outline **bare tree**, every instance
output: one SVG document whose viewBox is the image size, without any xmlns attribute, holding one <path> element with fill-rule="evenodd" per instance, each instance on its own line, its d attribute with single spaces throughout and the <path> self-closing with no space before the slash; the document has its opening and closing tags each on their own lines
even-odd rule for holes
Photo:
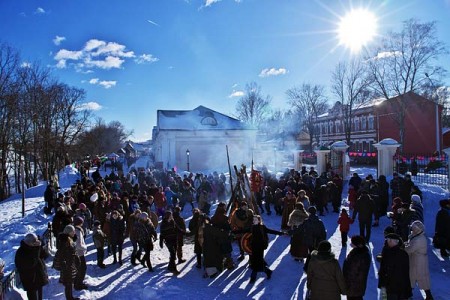
<svg viewBox="0 0 450 300">
<path fill-rule="evenodd" d="M 268 95 L 264 97 L 261 93 L 261 88 L 254 82 L 246 85 L 246 91 L 244 96 L 240 98 L 236 106 L 236 114 L 237 118 L 246 123 L 250 125 L 258 128 L 269 115 L 270 111 L 270 107 L 271 99 Z"/>
<path fill-rule="evenodd" d="M 341 120 L 343 124 L 343 130 L 347 144 L 350 145 L 351 141 L 352 127 L 354 115 L 354 111 L 360 107 L 364 103 L 370 99 L 369 87 L 370 83 L 370 77 L 367 76 L 366 70 L 366 66 L 362 63 L 360 59 L 354 59 L 349 62 L 341 62 L 337 65 L 335 70 L 332 74 L 332 84 L 331 89 L 333 94 L 337 97 L 341 104 L 341 109 L 340 113 L 342 117 Z"/>
<path fill-rule="evenodd" d="M 8 177 L 8 169 L 11 165 L 7 163 L 8 161 L 8 155 L 12 149 L 11 148 L 13 137 L 13 123 L 15 119 L 16 109 L 15 103 L 18 96 L 17 71 L 19 67 L 20 57 L 18 52 L 7 44 L 1 43 L 0 46 L 0 200 L 6 198 L 10 192 L 10 183 Z"/>
<path fill-rule="evenodd" d="M 319 134 L 315 122 L 319 115 L 326 112 L 328 108 L 327 98 L 325 96 L 324 87 L 320 85 L 315 85 L 304 83 L 299 87 L 295 87 L 287 90 L 288 102 L 297 112 L 300 117 L 301 123 L 299 126 L 305 128 L 309 134 L 310 142 L 310 152 L 313 148 L 314 138 L 316 138 L 316 142 L 319 142 Z"/>
<path fill-rule="evenodd" d="M 408 104 L 406 93 L 410 91 L 420 93 L 424 83 L 428 80 L 427 77 L 438 77 L 444 75 L 445 70 L 438 66 L 438 59 L 443 55 L 448 53 L 448 51 L 442 42 L 437 38 L 435 22 L 428 22 L 422 23 L 415 19 L 410 19 L 404 22 L 401 32 L 391 32 L 381 41 L 381 45 L 374 52 L 370 54 L 368 60 L 370 68 L 370 72 L 373 82 L 372 87 L 377 93 L 382 95 L 387 99 L 397 96 L 400 98 L 392 105 L 396 105 L 395 110 L 394 119 L 399 127 L 399 131 L 400 143 L 403 145 L 405 141 L 405 120 Z"/>
</svg>

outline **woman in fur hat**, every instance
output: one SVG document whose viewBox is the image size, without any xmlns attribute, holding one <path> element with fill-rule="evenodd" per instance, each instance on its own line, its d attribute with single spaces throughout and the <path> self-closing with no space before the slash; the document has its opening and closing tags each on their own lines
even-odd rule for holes
<svg viewBox="0 0 450 300">
<path fill-rule="evenodd" d="M 433 299 L 430 289 L 431 285 L 430 278 L 428 262 L 427 245 L 427 239 L 425 235 L 425 229 L 424 224 L 420 221 L 414 221 L 411 225 L 411 233 L 408 238 L 408 242 L 405 245 L 405 250 L 409 256 L 409 275 L 411 284 L 411 288 L 415 288 L 416 282 L 419 288 L 424 290 L 426 294 L 426 300 L 430 300 Z"/>
</svg>

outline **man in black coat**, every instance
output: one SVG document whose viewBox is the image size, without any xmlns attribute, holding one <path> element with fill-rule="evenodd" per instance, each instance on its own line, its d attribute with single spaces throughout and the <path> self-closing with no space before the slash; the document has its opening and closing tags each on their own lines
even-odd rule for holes
<svg viewBox="0 0 450 300">
<path fill-rule="evenodd" d="M 56 194 L 54 186 L 52 181 L 50 181 L 44 193 L 44 201 L 46 202 L 46 206 L 44 210 L 45 213 L 47 214 L 51 214 L 53 209 L 54 203 L 56 199 Z"/>
<path fill-rule="evenodd" d="M 353 173 L 353 175 L 350 179 L 349 181 L 349 185 L 352 185 L 354 188 L 357 193 L 358 191 L 362 181 L 361 177 L 357 174 L 359 173 Z"/>
<path fill-rule="evenodd" d="M 47 271 L 45 264 L 41 256 L 41 242 L 35 234 L 29 232 L 25 237 L 15 255 L 15 264 L 25 291 L 27 291 L 27 296 L 29 300 L 33 300 L 42 299 L 43 295 L 42 287 L 49 283 Z"/>
<path fill-rule="evenodd" d="M 409 257 L 406 251 L 401 248 L 402 242 L 400 236 L 394 233 L 386 234 L 386 245 L 383 249 L 378 276 L 379 274 L 378 288 L 385 288 L 387 295 L 387 299 L 408 299 L 413 296 L 409 277 Z"/>
<path fill-rule="evenodd" d="M 445 199 L 440 201 L 440 205 L 441 207 L 436 216 L 435 231 L 435 241 L 439 240 L 438 244 L 434 247 L 440 248 L 441 256 L 444 257 L 449 257 L 447 250 L 450 250 L 450 199 Z"/>
<path fill-rule="evenodd" d="M 308 247 L 310 253 L 317 249 L 318 245 L 321 241 L 326 240 L 326 230 L 322 220 L 320 220 L 316 214 L 318 210 L 313 205 L 308 208 L 309 215 L 310 213 L 309 218 L 305 220 L 304 225 L 304 232 L 305 230 L 304 238 L 304 242 Z"/>
<path fill-rule="evenodd" d="M 353 300 L 362 299 L 365 294 L 367 284 L 367 280 L 371 262 L 371 256 L 368 248 L 365 244 L 365 239 L 361 236 L 353 236 L 351 239 L 351 244 L 353 248 L 349 253 L 346 258 L 343 264 L 343 273 L 347 287 L 347 300 Z"/>
<path fill-rule="evenodd" d="M 356 202 L 353 213 L 352 219 L 355 220 L 357 215 L 359 214 L 358 221 L 359 221 L 360 235 L 364 237 L 367 243 L 369 242 L 371 233 L 372 220 L 372 216 L 375 212 L 375 204 L 367 191 L 363 190 L 361 193 L 361 195 Z"/>
</svg>

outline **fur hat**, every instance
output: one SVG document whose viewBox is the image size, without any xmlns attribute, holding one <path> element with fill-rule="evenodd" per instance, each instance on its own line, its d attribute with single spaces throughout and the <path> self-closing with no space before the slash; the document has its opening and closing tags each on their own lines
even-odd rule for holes
<svg viewBox="0 0 450 300">
<path fill-rule="evenodd" d="M 330 253 L 331 251 L 331 243 L 326 240 L 324 240 L 319 243 L 317 251 L 320 253 Z"/>
<path fill-rule="evenodd" d="M 401 241 L 401 237 L 398 234 L 394 233 L 390 233 L 385 236 L 386 239 L 390 239 L 394 240 Z"/>
<path fill-rule="evenodd" d="M 359 235 L 354 235 L 356 236 L 351 237 L 351 242 L 354 246 L 359 247 L 360 247 L 364 246 L 366 242 L 364 238 L 365 237 L 363 237 Z"/>
<path fill-rule="evenodd" d="M 36 234 L 32 233 L 30 233 L 26 235 L 24 239 L 25 244 L 32 247 L 41 246 L 41 242 L 38 238 Z"/>
<path fill-rule="evenodd" d="M 78 216 L 76 217 L 75 217 L 73 222 L 74 226 L 78 226 L 83 224 L 84 220 L 82 217 Z"/>
<path fill-rule="evenodd" d="M 68 225 L 64 228 L 63 233 L 67 234 L 71 234 L 71 233 L 75 232 L 75 227 L 72 225 Z"/>
<path fill-rule="evenodd" d="M 144 220 L 145 220 L 149 217 L 147 212 L 143 212 L 139 214 L 139 219 Z"/>
<path fill-rule="evenodd" d="M 411 197 L 411 201 L 416 204 L 420 204 L 421 203 L 421 199 L 419 195 L 415 194 L 414 193 Z"/>
</svg>

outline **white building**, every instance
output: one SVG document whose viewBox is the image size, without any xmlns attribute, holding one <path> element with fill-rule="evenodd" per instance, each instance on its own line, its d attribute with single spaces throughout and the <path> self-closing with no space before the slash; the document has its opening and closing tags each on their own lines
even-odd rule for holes
<svg viewBox="0 0 450 300">
<path fill-rule="evenodd" d="M 243 122 L 212 110 L 203 106 L 199 106 L 191 111 L 157 110 L 157 124 L 153 129 L 153 149 L 155 157 L 155 163 L 156 167 L 173 168 L 194 172 L 208 170 L 228 170 L 226 149 L 228 145 L 231 166 L 235 165 L 239 167 L 242 163 L 250 167 L 253 147 L 254 149 L 257 129 L 247 128 Z"/>
</svg>

